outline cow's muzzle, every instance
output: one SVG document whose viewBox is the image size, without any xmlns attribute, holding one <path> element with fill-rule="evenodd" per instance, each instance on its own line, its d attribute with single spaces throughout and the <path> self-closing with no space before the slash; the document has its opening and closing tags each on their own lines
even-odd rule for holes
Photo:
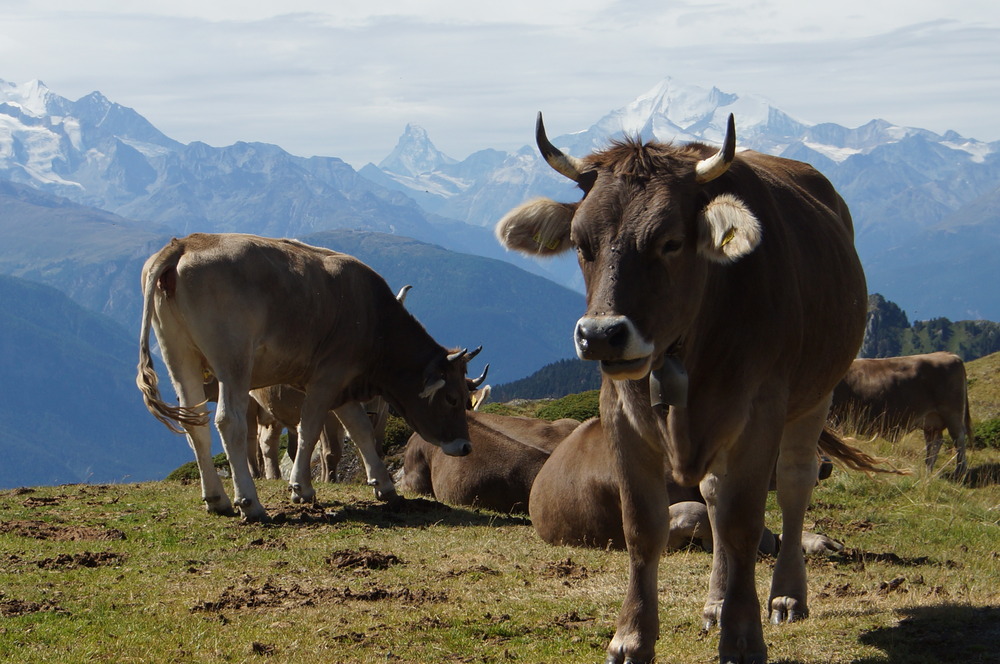
<svg viewBox="0 0 1000 664">
<path fill-rule="evenodd" d="M 627 379 L 640 379 L 649 372 L 653 345 L 642 338 L 629 318 L 625 316 L 586 316 L 578 320 L 574 335 L 575 344 L 578 356 L 584 360 L 596 360 L 601 362 L 601 371 L 615 380 Z"/>
<path fill-rule="evenodd" d="M 470 441 L 462 439 L 457 439 L 452 441 L 444 443 L 441 443 L 440 447 L 446 455 L 459 457 L 468 455 L 471 452 L 472 448 Z"/>
</svg>

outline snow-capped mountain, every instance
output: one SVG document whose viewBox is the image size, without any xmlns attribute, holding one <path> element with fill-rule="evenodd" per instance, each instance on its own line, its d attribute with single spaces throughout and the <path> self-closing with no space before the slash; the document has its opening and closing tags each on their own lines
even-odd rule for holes
<svg viewBox="0 0 1000 664">
<path fill-rule="evenodd" d="M 114 103 L 96 91 L 74 102 L 55 94 L 38 80 L 21 86 L 0 81 L 0 177 L 133 219 L 155 222 L 177 233 L 237 230 L 265 235 L 292 236 L 334 228 L 361 228 L 439 242 L 440 236 L 423 211 L 410 198 L 388 190 L 358 175 L 348 164 L 334 157 L 299 158 L 274 145 L 241 142 L 220 149 L 197 142 L 185 145 L 166 137 L 134 110 Z"/>
<path fill-rule="evenodd" d="M 1000 218 L 983 215 L 983 199 L 995 196 L 1000 177 L 1000 143 L 987 143 L 950 132 L 942 135 L 877 119 L 853 129 L 830 123 L 813 124 L 790 116 L 762 98 L 685 85 L 669 78 L 580 132 L 558 134 L 560 127 L 558 109 L 547 110 L 544 119 L 553 143 L 566 152 L 580 157 L 625 135 L 668 142 L 700 141 L 721 144 L 729 113 L 735 116 L 738 149 L 750 149 L 808 162 L 828 176 L 848 202 L 854 217 L 858 249 L 869 275 L 870 289 L 907 306 L 917 315 L 946 315 L 955 318 L 1000 317 L 1000 294 L 986 294 L 976 285 L 961 290 L 952 278 L 938 280 L 920 266 L 919 256 L 933 256 L 945 232 L 950 257 L 962 255 L 963 238 L 969 237 L 969 258 L 963 270 L 981 280 L 1000 282 L 1000 261 L 981 262 L 983 236 L 996 238 L 989 249 L 1000 252 Z M 478 152 L 462 162 L 437 166 L 432 172 L 400 174 L 388 168 L 365 167 L 361 172 L 403 192 L 420 188 L 418 200 L 428 211 L 490 228 L 507 211 L 531 196 L 547 196 L 562 200 L 577 200 L 580 192 L 541 161 L 533 145 L 511 153 L 493 153 L 490 162 L 481 162 Z M 432 190 L 422 183 L 447 179 L 453 186 L 447 190 Z M 532 141 L 534 117 L 525 117 L 525 138 Z M 575 269 L 570 264 L 558 278 L 569 284 Z M 956 226 L 976 227 L 976 242 L 971 232 L 955 235 Z M 433 146 L 410 147 L 414 150 L 431 151 Z M 904 272 L 920 278 L 899 279 Z"/>
<path fill-rule="evenodd" d="M 162 134 L 135 111 L 112 102 L 96 91 L 74 102 L 59 96 L 37 81 L 20 86 L 0 81 L 0 177 L 136 220 L 155 223 L 173 233 L 238 230 L 276 236 L 296 236 L 336 228 L 358 228 L 407 236 L 482 255 L 502 258 L 580 290 L 579 272 L 571 258 L 535 264 L 501 250 L 491 235 L 492 225 L 507 211 L 533 195 L 576 201 L 578 189 L 543 163 L 532 144 L 534 117 L 524 117 L 525 147 L 511 153 L 487 148 L 458 161 L 439 152 L 423 129 L 409 124 L 394 151 L 377 166 L 370 164 L 358 172 L 336 157 L 296 158 L 275 145 L 242 142 L 220 149 L 196 142 L 185 146 Z M 849 203 L 855 222 L 858 248 L 869 276 L 870 288 L 909 309 L 912 316 L 988 317 L 1000 320 L 1000 292 L 978 284 L 1000 282 L 1000 263 L 981 259 L 987 249 L 1000 251 L 1000 224 L 994 204 L 1000 175 L 1000 143 L 986 143 L 951 132 L 942 135 L 877 119 L 857 128 L 798 120 L 758 97 L 687 85 L 668 78 L 585 129 L 566 134 L 557 109 L 543 109 L 554 144 L 579 157 L 623 135 L 677 142 L 696 140 L 719 144 L 729 112 L 737 118 L 737 146 L 806 161 L 825 173 Z M 961 279 L 945 279 L 924 268 L 921 262 L 946 245 L 950 261 L 964 261 Z"/>
</svg>

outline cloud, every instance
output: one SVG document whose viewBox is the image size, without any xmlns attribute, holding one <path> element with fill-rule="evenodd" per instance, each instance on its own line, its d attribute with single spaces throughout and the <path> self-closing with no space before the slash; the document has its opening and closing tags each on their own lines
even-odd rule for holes
<svg viewBox="0 0 1000 664">
<path fill-rule="evenodd" d="M 995 66 L 1000 59 L 1000 5 L 975 0 L 952 0 L 944 10 L 939 2 L 912 0 L 903 14 L 888 0 L 805 3 L 798 0 L 721 0 L 714 3 L 608 0 L 561 2 L 456 3 L 439 0 L 336 3 L 336 7 L 311 0 L 194 2 L 187 0 L 142 2 L 141 11 L 121 12 L 119 2 L 0 3 L 0 78 L 22 83 L 39 77 L 57 93 L 74 99 L 97 89 L 114 101 L 133 107 L 171 138 L 225 145 L 241 140 L 275 143 L 296 154 L 339 156 L 358 167 L 388 155 L 407 122 L 424 126 L 440 149 L 457 159 L 487 147 L 513 149 L 531 143 L 534 113 L 541 109 L 564 131 L 583 130 L 610 110 L 624 105 L 665 77 L 742 94 L 760 94 L 795 117 L 856 126 L 876 117 L 942 132 L 950 127 L 975 138 L 997 140 Z"/>
</svg>

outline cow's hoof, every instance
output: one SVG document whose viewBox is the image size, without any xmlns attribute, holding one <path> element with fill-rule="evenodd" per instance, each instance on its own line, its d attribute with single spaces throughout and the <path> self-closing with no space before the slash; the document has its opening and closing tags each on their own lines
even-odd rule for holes
<svg viewBox="0 0 1000 664">
<path fill-rule="evenodd" d="M 719 659 L 720 664 L 767 664 L 767 657 L 766 653 L 753 653 L 742 655 L 720 654 Z"/>
<path fill-rule="evenodd" d="M 298 483 L 289 484 L 289 488 L 291 492 L 291 501 L 295 504 L 300 504 L 315 503 L 316 490 L 311 487 L 307 488 Z"/>
<path fill-rule="evenodd" d="M 375 495 L 378 500 L 385 502 L 392 508 L 396 508 L 401 507 L 405 500 L 393 489 L 381 491 L 375 488 Z"/>
<path fill-rule="evenodd" d="M 769 615 L 770 621 L 773 625 L 780 625 L 786 622 L 795 622 L 804 619 L 808 617 L 808 610 L 805 604 L 794 598 L 785 596 L 771 598 Z"/>
<path fill-rule="evenodd" d="M 650 664 L 654 659 L 638 659 L 631 656 L 624 656 L 620 653 L 608 653 L 604 664 Z"/>
<path fill-rule="evenodd" d="M 207 513 L 223 516 L 236 516 L 236 512 L 228 496 L 204 496 L 202 499 L 206 506 Z"/>
<path fill-rule="evenodd" d="M 703 631 L 707 632 L 712 630 L 714 627 L 721 626 L 721 619 L 722 601 L 707 603 L 703 610 Z"/>
</svg>

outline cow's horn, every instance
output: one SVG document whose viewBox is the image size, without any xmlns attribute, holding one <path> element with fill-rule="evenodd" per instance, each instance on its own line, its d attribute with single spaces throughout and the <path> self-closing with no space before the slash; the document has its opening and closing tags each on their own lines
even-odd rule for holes
<svg viewBox="0 0 1000 664">
<path fill-rule="evenodd" d="M 466 349 L 462 349 L 451 353 L 447 355 L 447 359 L 450 363 L 456 361 L 465 355 L 469 351 Z"/>
<path fill-rule="evenodd" d="M 563 153 L 548 140 L 546 135 L 541 112 L 538 112 L 536 124 L 536 143 L 542 155 L 548 164 L 559 173 L 574 181 L 579 182 L 583 169 L 583 164 L 581 160 Z"/>
<path fill-rule="evenodd" d="M 734 158 L 736 145 L 735 134 L 735 122 L 733 114 L 729 114 L 726 133 L 722 148 L 713 156 L 700 161 L 695 165 L 696 183 L 703 184 L 715 179 L 727 171 Z"/>
<path fill-rule="evenodd" d="M 475 357 L 480 353 L 482 349 L 482 344 L 475 349 L 469 353 L 468 352 L 466 360 L 471 360 Z"/>
<path fill-rule="evenodd" d="M 412 288 L 412 285 L 405 285 L 397 292 L 396 298 L 401 304 L 405 304 L 405 300 L 408 293 Z"/>
<path fill-rule="evenodd" d="M 487 363 L 481 375 L 477 378 L 469 380 L 472 387 L 477 389 L 482 385 L 486 378 L 490 365 Z"/>
</svg>

